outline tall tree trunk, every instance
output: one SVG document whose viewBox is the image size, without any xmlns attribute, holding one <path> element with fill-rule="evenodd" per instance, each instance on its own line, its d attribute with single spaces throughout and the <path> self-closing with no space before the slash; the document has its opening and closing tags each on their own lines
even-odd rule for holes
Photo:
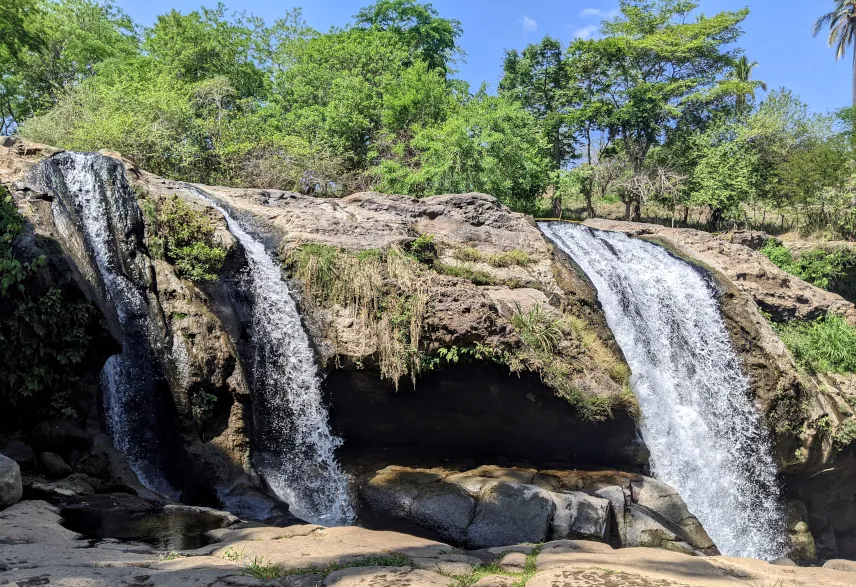
<svg viewBox="0 0 856 587">
<path fill-rule="evenodd" d="M 856 108 L 856 49 L 853 52 L 853 73 L 851 81 L 852 85 L 852 89 L 853 97 L 852 95 L 853 103 L 853 107 Z M 851 114 L 851 118 L 853 118 L 854 122 L 853 124 L 856 125 L 856 117 Z M 853 129 L 856 130 L 856 128 Z"/>
</svg>

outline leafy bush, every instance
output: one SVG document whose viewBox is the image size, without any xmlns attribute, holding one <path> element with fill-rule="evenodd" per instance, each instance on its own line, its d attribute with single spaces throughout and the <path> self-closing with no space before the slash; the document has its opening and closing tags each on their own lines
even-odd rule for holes
<svg viewBox="0 0 856 587">
<path fill-rule="evenodd" d="M 769 239 L 760 251 L 765 255 L 776 265 L 785 271 L 818 287 L 829 290 L 834 289 L 846 275 L 846 270 L 856 266 L 856 252 L 846 248 L 829 251 L 820 248 L 810 250 L 794 259 L 790 251 L 780 242 L 775 239 Z"/>
<path fill-rule="evenodd" d="M 839 316 L 831 315 L 812 321 L 801 321 L 795 320 L 782 324 L 774 324 L 774 329 L 793 354 L 798 363 L 809 371 L 819 373 L 856 373 L 856 328 L 850 326 Z"/>
<path fill-rule="evenodd" d="M 431 264 L 437 259 L 437 250 L 433 240 L 433 235 L 422 234 L 411 242 L 408 247 L 408 251 L 415 259 L 421 263 Z"/>
<path fill-rule="evenodd" d="M 214 241 L 214 228 L 205 215 L 174 194 L 172 197 L 159 199 L 155 204 L 148 204 L 146 209 L 153 233 L 149 240 L 150 252 L 156 256 L 161 256 L 178 268 L 180 274 L 194 281 L 216 280 L 226 256 L 226 251 Z"/>
<path fill-rule="evenodd" d="M 91 340 L 86 330 L 94 314 L 92 306 L 84 300 L 68 301 L 59 288 L 50 288 L 47 292 L 39 291 L 33 277 L 37 269 L 45 264 L 44 256 L 28 262 L 18 258 L 14 245 L 24 222 L 4 188 L 0 185 L 0 315 L 4 316 L 0 324 L 0 398 L 11 405 L 15 414 L 19 416 L 33 412 L 45 415 L 68 416 L 70 408 L 67 402 L 71 385 L 76 378 L 76 369 L 86 354 Z"/>
</svg>

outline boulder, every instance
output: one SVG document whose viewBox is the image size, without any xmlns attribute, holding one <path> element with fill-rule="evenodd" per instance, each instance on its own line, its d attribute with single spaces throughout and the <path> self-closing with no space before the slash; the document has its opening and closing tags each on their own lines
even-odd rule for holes
<svg viewBox="0 0 856 587">
<path fill-rule="evenodd" d="M 475 549 L 527 542 L 540 542 L 545 540 L 556 508 L 555 503 L 550 493 L 532 485 L 497 482 L 493 482 L 485 487 L 480 494 L 474 518 L 467 530 L 466 541 L 469 548 Z"/>
<path fill-rule="evenodd" d="M 368 480 L 362 488 L 361 495 L 364 501 L 376 515 L 401 520 L 413 525 L 429 534 L 439 536 L 441 539 L 460 544 L 465 540 L 465 534 L 475 509 L 476 501 L 464 489 L 452 483 L 441 483 L 442 474 L 427 470 L 415 470 L 398 467 L 386 467 Z"/>
<path fill-rule="evenodd" d="M 787 505 L 788 553 L 788 557 L 801 564 L 806 565 L 812 563 L 817 560 L 816 544 L 809 526 L 809 518 L 806 506 L 803 502 L 796 500 L 788 500 Z"/>
<path fill-rule="evenodd" d="M 624 545 L 628 547 L 640 547 L 661 548 L 691 555 L 703 554 L 705 552 L 689 541 L 689 537 L 683 533 L 681 528 L 655 512 L 644 507 L 632 503 L 627 505 L 625 512 L 626 535 Z M 710 554 L 718 554 L 714 546 Z"/>
<path fill-rule="evenodd" d="M 45 452 L 40 454 L 39 460 L 46 476 L 50 479 L 62 479 L 69 476 L 72 472 L 71 467 L 58 455 L 52 452 Z"/>
<path fill-rule="evenodd" d="M 19 465 L 13 460 L 3 455 L 0 455 L 0 509 L 16 504 L 21 499 L 23 492 L 21 474 Z"/>
<path fill-rule="evenodd" d="M 569 492 L 553 495 L 556 506 L 550 529 L 550 538 L 554 540 L 570 538 L 580 538 L 606 541 L 609 537 L 611 514 L 611 505 L 609 500 L 580 492 Z"/>
<path fill-rule="evenodd" d="M 36 454 L 30 446 L 19 440 L 13 440 L 6 443 L 0 451 L 5 456 L 17 462 L 22 471 L 26 472 L 34 470 L 36 466 Z"/>
<path fill-rule="evenodd" d="M 691 514 L 683 500 L 675 489 L 668 485 L 650 477 L 642 477 L 631 482 L 630 486 L 633 503 L 658 513 L 669 521 L 679 526 L 684 531 L 686 540 L 696 548 L 708 554 L 717 554 L 715 545 L 696 517 Z"/>
<path fill-rule="evenodd" d="M 87 436 L 85 432 L 70 422 L 63 420 L 52 420 L 38 423 L 33 429 L 30 436 L 30 441 L 35 449 L 41 451 L 52 451 L 62 453 L 67 453 L 73 448 L 87 446 Z"/>
</svg>

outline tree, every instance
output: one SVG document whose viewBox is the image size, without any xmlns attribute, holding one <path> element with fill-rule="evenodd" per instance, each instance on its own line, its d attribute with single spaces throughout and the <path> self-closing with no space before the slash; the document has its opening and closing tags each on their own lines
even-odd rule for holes
<svg viewBox="0 0 856 587">
<path fill-rule="evenodd" d="M 363 8 L 354 16 L 357 26 L 392 32 L 401 42 L 406 47 L 425 62 L 430 69 L 440 69 L 445 76 L 450 70 L 450 66 L 464 53 L 457 45 L 457 40 L 463 33 L 461 24 L 458 20 L 441 18 L 430 3 L 423 4 L 412 0 L 379 0 L 374 4 Z"/>
<path fill-rule="evenodd" d="M 711 17 L 701 15 L 691 20 L 690 15 L 698 4 L 682 0 L 620 0 L 620 15 L 602 25 L 603 38 L 595 40 L 577 40 L 569 49 L 569 60 L 586 58 L 591 63 L 589 70 L 599 71 L 594 92 L 605 126 L 618 143 L 632 165 L 634 176 L 642 173 L 649 150 L 674 128 L 685 112 L 697 108 L 699 103 L 714 103 L 725 98 L 733 88 L 720 88 L 721 76 L 736 59 L 736 49 L 725 49 L 741 35 L 740 24 L 748 13 L 746 9 L 735 12 L 721 12 Z M 637 196 L 626 202 L 626 216 L 639 220 L 642 203 Z"/>
<path fill-rule="evenodd" d="M 24 28 L 39 39 L 37 47 L 25 46 L 18 51 L 18 58 L 0 70 L 0 121 L 4 118 L 19 122 L 35 114 L 44 113 L 56 104 L 68 89 L 96 73 L 97 66 L 105 60 L 133 56 L 138 52 L 138 40 L 135 26 L 129 17 L 108 1 L 90 0 L 37 0 L 36 9 L 21 14 L 25 16 Z"/>
<path fill-rule="evenodd" d="M 407 150 L 401 150 L 399 156 L 383 159 L 370 170 L 379 189 L 391 192 L 424 195 L 478 191 L 492 194 L 508 205 L 526 208 L 543 192 L 550 174 L 549 150 L 533 117 L 517 103 L 500 96 L 490 96 L 483 89 L 471 97 L 441 124 L 419 127 Z"/>
<path fill-rule="evenodd" d="M 227 78 L 239 97 L 253 96 L 261 92 L 265 84 L 265 73 L 255 64 L 260 60 L 256 48 L 254 31 L 241 16 L 230 19 L 226 18 L 226 7 L 219 3 L 215 9 L 202 8 L 184 15 L 175 10 L 158 17 L 155 25 L 145 33 L 144 50 L 163 67 L 167 68 L 183 81 L 192 83 L 219 76 Z"/>
<path fill-rule="evenodd" d="M 551 157 L 556 170 L 564 165 L 573 153 L 574 147 L 574 136 L 568 123 L 569 111 L 569 73 L 563 58 L 564 49 L 558 40 L 547 36 L 538 43 L 528 45 L 521 54 L 514 50 L 506 51 L 503 67 L 504 74 L 499 86 L 500 94 L 519 101 L 524 107 L 538 119 L 545 138 L 551 146 Z"/>
<path fill-rule="evenodd" d="M 41 40 L 37 32 L 31 29 L 35 14 L 39 9 L 35 0 L 3 0 L 0 4 L 0 59 L 17 58 L 23 50 L 38 51 Z"/>
<path fill-rule="evenodd" d="M 829 27 L 828 45 L 835 48 L 837 61 L 844 57 L 847 46 L 853 44 L 856 39 L 856 0 L 835 0 L 835 8 L 822 16 L 814 23 L 812 31 L 814 36 L 818 35 L 825 26 Z M 852 105 L 856 107 L 856 51 L 854 51 L 852 66 Z"/>
<path fill-rule="evenodd" d="M 735 62 L 732 69 L 728 74 L 728 78 L 747 84 L 756 86 L 748 92 L 740 91 L 736 94 L 735 108 L 738 115 L 742 117 L 748 105 L 753 105 L 755 100 L 755 88 L 759 88 L 767 92 L 767 85 L 761 81 L 751 81 L 750 79 L 752 70 L 759 65 L 757 61 L 750 63 L 745 55 L 738 58 Z"/>
</svg>

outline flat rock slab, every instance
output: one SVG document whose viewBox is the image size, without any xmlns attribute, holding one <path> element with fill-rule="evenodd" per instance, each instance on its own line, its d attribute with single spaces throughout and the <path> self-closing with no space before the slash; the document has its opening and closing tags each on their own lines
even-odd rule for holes
<svg viewBox="0 0 856 587">
<path fill-rule="evenodd" d="M 349 587 L 449 587 L 456 581 L 452 579 L 429 571 L 418 569 L 414 570 L 406 567 L 361 567 L 341 570 L 331 573 L 324 582 L 324 586 Z"/>
<path fill-rule="evenodd" d="M 600 569 L 585 569 L 571 568 L 569 569 L 559 569 L 537 574 L 527 583 L 527 587 L 688 587 L 687 583 L 681 583 L 668 579 L 654 578 L 625 572 Z"/>
<path fill-rule="evenodd" d="M 593 545 L 598 543 L 577 541 L 561 541 L 565 545 L 545 545 L 536 562 L 537 574 L 527 583 L 527 587 L 572 587 L 593 585 L 647 587 L 721 587 L 755 585 L 780 585 L 784 587 L 852 587 L 856 584 L 849 573 L 825 569 L 775 566 L 761 560 L 717 556 L 711 557 L 696 557 L 661 549 L 643 548 L 626 548 L 614 550 L 576 549 L 573 543 Z M 623 582 L 615 582 L 620 574 Z M 591 575 L 580 571 L 592 571 Z"/>
<path fill-rule="evenodd" d="M 212 555 L 216 557 L 224 557 L 228 553 L 239 553 L 246 561 L 262 556 L 266 564 L 276 564 L 288 569 L 323 568 L 333 563 L 346 565 L 351 562 L 372 557 L 387 557 L 391 555 L 402 555 L 412 558 L 427 559 L 436 558 L 449 553 L 454 549 L 445 544 L 395 532 L 368 530 L 356 527 L 336 527 L 316 530 L 304 535 L 299 535 L 289 538 L 252 540 L 252 534 L 237 534 L 241 537 L 236 540 L 227 534 Z"/>
</svg>

